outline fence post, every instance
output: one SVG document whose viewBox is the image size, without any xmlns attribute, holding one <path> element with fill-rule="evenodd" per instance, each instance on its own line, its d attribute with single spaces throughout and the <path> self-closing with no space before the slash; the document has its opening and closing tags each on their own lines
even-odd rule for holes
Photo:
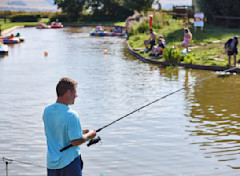
<svg viewBox="0 0 240 176">
<path fill-rule="evenodd" d="M 8 176 L 8 164 L 13 162 L 12 161 L 11 159 L 6 159 L 8 158 L 3 157 L 3 160 L 6 164 L 6 176 Z"/>
</svg>

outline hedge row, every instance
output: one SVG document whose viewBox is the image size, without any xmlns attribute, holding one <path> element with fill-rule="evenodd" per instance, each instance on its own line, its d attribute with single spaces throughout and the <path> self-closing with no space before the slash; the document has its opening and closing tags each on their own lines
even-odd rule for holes
<svg viewBox="0 0 240 176">
<path fill-rule="evenodd" d="M 13 22 L 36 22 L 40 19 L 40 15 L 28 15 L 22 14 L 20 15 L 14 15 L 10 16 L 10 21 Z"/>
</svg>

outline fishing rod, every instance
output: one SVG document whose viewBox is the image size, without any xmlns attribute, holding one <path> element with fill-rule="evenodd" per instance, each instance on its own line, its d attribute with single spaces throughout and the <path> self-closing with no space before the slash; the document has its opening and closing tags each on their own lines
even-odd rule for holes
<svg viewBox="0 0 240 176">
<path fill-rule="evenodd" d="M 144 105 L 137 109 L 119 118 L 104 126 L 96 130 L 96 133 L 100 132 L 103 129 L 109 126 L 114 124 L 115 123 L 132 114 L 141 110 L 142 109 L 163 99 L 180 91 L 189 87 L 197 84 L 204 81 L 217 75 L 220 75 L 220 73 L 225 73 L 233 70 L 239 67 L 234 67 L 229 69 L 228 69 L 221 72 L 218 72 L 208 77 L 202 79 L 186 86 L 181 88 L 166 95 L 151 102 L 145 105 Z M 99 142 L 102 139 L 98 136 L 97 138 L 91 139 L 87 145 L 88 147 Z M 62 152 L 73 146 L 72 144 L 69 145 L 61 149 L 60 152 Z"/>
</svg>

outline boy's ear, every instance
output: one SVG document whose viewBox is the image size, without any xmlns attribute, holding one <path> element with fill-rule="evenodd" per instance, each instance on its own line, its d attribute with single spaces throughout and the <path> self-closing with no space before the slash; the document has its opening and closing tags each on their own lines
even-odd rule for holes
<svg viewBox="0 0 240 176">
<path fill-rule="evenodd" d="M 66 90 L 68 91 L 66 92 L 69 97 L 71 93 L 71 91 L 70 90 Z"/>
</svg>

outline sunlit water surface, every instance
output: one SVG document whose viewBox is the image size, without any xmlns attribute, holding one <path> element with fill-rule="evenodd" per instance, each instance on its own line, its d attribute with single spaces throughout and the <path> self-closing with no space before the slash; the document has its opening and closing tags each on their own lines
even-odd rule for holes
<svg viewBox="0 0 240 176">
<path fill-rule="evenodd" d="M 46 176 L 46 141 L 43 128 L 42 115 L 45 106 L 55 102 L 56 98 L 55 87 L 60 77 L 70 77 L 78 82 L 78 97 L 71 108 L 79 113 L 83 128 L 97 129 L 130 112 L 150 102 L 196 81 L 214 74 L 214 72 L 195 70 L 187 70 L 180 68 L 168 71 L 161 67 L 141 62 L 128 53 L 125 39 L 114 37 L 89 37 L 90 28 L 71 28 L 40 30 L 33 28 L 25 28 L 14 31 L 14 33 L 20 32 L 25 38 L 25 42 L 9 46 L 9 56 L 0 57 L 0 157 L 6 157 L 14 160 L 8 167 L 8 176 Z M 240 75 L 232 75 L 225 78 L 215 76 L 197 85 L 183 90 L 145 108 L 102 130 L 99 134 L 103 142 L 90 147 L 82 145 L 81 149 L 84 162 L 84 175 L 91 176 L 98 176 L 102 174 L 109 176 L 176 176 L 207 176 L 218 175 L 231 176 L 240 175 Z M 5 164 L 1 159 L 0 164 L 0 176 L 6 176 Z M 107 56 L 103 54 L 105 49 L 109 52 Z M 44 57 L 44 51 L 48 51 L 48 56 Z"/>
</svg>

